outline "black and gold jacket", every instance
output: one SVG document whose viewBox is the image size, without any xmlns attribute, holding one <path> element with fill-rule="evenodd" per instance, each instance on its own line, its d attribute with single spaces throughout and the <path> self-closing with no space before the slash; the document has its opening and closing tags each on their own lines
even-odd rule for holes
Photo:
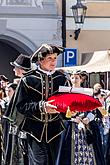
<svg viewBox="0 0 110 165">
<path fill-rule="evenodd" d="M 39 70 L 31 72 L 22 78 L 13 99 L 13 105 L 11 109 L 10 118 L 15 120 L 15 122 L 19 127 L 20 129 L 25 131 L 33 137 L 38 141 L 41 142 L 43 138 L 48 143 L 53 139 L 62 133 L 64 129 L 64 125 L 60 116 L 62 114 L 46 114 L 43 108 L 43 104 L 45 100 L 46 102 L 48 98 L 49 97 L 58 93 L 59 86 L 65 86 L 70 85 L 70 82 L 64 74 L 59 71 L 55 71 L 53 74 L 48 75 Z"/>
</svg>

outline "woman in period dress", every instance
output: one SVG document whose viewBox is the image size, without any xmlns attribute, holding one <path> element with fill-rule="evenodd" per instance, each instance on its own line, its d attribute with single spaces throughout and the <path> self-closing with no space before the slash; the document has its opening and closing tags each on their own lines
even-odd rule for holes
<svg viewBox="0 0 110 165">
<path fill-rule="evenodd" d="M 104 160 L 101 143 L 101 139 L 99 130 L 98 126 L 95 121 L 95 115 L 91 112 L 86 112 L 82 113 L 78 112 L 79 113 L 73 113 L 71 118 L 65 122 L 66 130 L 63 135 L 62 138 L 62 144 L 60 155 L 60 165 L 105 165 Z M 72 83 L 72 87 L 75 87 L 80 88 L 81 86 L 82 81 L 82 77 L 80 72 L 76 72 L 69 75 Z"/>
</svg>

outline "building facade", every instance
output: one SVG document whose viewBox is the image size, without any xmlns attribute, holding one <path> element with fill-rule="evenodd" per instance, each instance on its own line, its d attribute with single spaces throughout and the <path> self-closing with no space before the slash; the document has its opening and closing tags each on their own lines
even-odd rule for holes
<svg viewBox="0 0 110 165">
<path fill-rule="evenodd" d="M 1 0 L 0 3 L 0 58 L 3 60 L 0 60 L 0 74 L 4 74 L 8 77 L 13 74 L 9 62 L 14 60 L 20 53 L 28 54 L 29 55 L 33 53 L 42 43 L 48 43 L 62 45 L 62 36 L 61 27 L 62 25 L 61 16 L 58 12 L 58 6 L 56 2 L 56 0 Z M 62 60 L 60 56 L 59 58 L 58 65 L 60 65 Z"/>
<path fill-rule="evenodd" d="M 85 21 L 83 27 L 81 27 L 81 31 L 77 40 L 74 39 L 74 31 L 76 27 L 73 19 L 72 10 L 70 9 L 72 5 L 76 4 L 76 0 L 69 0 L 67 1 L 66 2 L 66 27 L 67 31 L 66 38 L 66 46 L 69 47 L 73 47 L 77 48 L 79 53 L 78 64 L 82 64 L 81 58 L 81 54 L 86 53 L 91 53 L 95 51 L 105 50 L 110 49 L 110 8 L 110 1 L 108 0 L 82 0 L 82 4 L 83 2 L 87 7 L 87 12 Z"/>
<path fill-rule="evenodd" d="M 110 49 L 110 1 L 108 0 L 82 0 L 82 4 L 83 2 L 87 7 L 87 12 L 84 24 L 81 28 L 81 30 L 79 36 L 77 40 L 74 39 L 74 32 L 76 28 L 73 17 L 71 7 L 72 5 L 76 4 L 76 0 L 66 0 L 66 46 L 70 48 L 77 48 L 78 51 L 77 64 L 78 65 L 86 64 L 90 59 L 95 50 L 96 51 L 106 50 Z M 95 81 L 100 81 L 98 80 L 101 79 L 104 81 L 104 87 L 110 89 L 110 85 L 108 83 L 109 87 L 108 87 L 107 84 L 106 80 L 108 75 L 108 82 L 110 79 L 110 73 L 100 73 L 100 75 L 98 79 L 97 76 L 94 78 L 93 74 L 91 75 L 92 77 L 92 81 L 93 79 L 96 80 L 90 85 L 92 86 Z"/>
</svg>

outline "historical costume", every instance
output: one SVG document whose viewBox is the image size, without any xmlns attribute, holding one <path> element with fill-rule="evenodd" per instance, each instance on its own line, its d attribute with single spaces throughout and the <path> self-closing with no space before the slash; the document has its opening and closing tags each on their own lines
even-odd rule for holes
<svg viewBox="0 0 110 165">
<path fill-rule="evenodd" d="M 47 45 L 43 45 L 34 53 L 35 54 L 31 57 L 40 63 L 40 64 L 37 70 L 31 71 L 24 76 L 21 80 L 15 93 L 15 95 L 13 99 L 13 104 L 12 104 L 10 113 L 8 117 L 15 123 L 18 128 L 18 131 L 24 131 L 27 133 L 29 162 L 30 165 L 55 165 L 58 154 L 60 138 L 61 133 L 65 130 L 65 127 L 61 118 L 60 114 L 55 111 L 55 107 L 50 105 L 47 101 L 48 97 L 57 94 L 60 85 L 62 86 L 69 85 L 69 81 L 66 76 L 62 73 L 54 70 L 56 63 L 56 55 L 58 55 L 64 50 L 60 48 L 55 46 L 49 45 L 45 44 Z M 49 110 L 50 112 L 46 111 Z"/>
<path fill-rule="evenodd" d="M 59 162 L 64 165 L 81 165 L 85 164 L 89 165 L 105 165 L 104 155 L 103 152 L 102 147 L 100 134 L 99 129 L 97 124 L 94 120 L 90 122 L 88 126 L 86 127 L 83 126 L 78 124 L 79 123 L 74 122 L 74 120 L 76 116 L 73 116 L 75 117 L 71 120 L 67 122 L 65 122 L 66 127 L 66 131 L 64 133 L 62 137 L 63 140 L 62 141 L 60 153 L 59 152 L 60 156 L 58 163 Z M 77 114 L 79 116 L 83 114 Z M 84 114 L 86 118 L 86 116 L 88 114 Z"/>
<path fill-rule="evenodd" d="M 11 123 L 9 118 L 7 117 L 10 115 L 11 109 L 13 105 L 13 101 L 14 97 L 12 96 L 15 91 L 15 90 L 17 86 L 18 85 L 13 83 L 8 85 L 8 90 L 9 100 L 7 106 L 8 108 L 5 113 L 3 117 L 3 125 L 4 129 L 3 133 L 4 139 L 3 137 L 4 143 L 4 154 L 5 164 L 9 164 L 8 165 L 13 163 L 12 160 L 12 154 L 14 145 L 16 142 L 16 155 L 14 159 L 13 158 L 15 165 L 15 158 L 17 163 L 18 161 L 18 164 L 25 163 L 23 164 L 28 165 L 28 160 L 26 143 L 26 137 L 24 132 L 24 135 L 20 132 L 20 136 L 16 135 L 17 128 Z M 25 75 L 22 75 L 31 69 L 31 64 L 30 57 L 28 55 L 20 54 L 16 59 L 14 62 L 10 62 L 10 64 L 14 67 L 15 75 L 15 76 L 22 77 Z M 21 135 L 22 134 L 22 137 Z"/>
<path fill-rule="evenodd" d="M 60 154 L 58 162 L 63 165 L 105 165 L 103 150 L 102 149 L 101 138 L 98 126 L 96 122 L 94 121 L 95 117 L 95 114 L 90 112 L 86 112 L 82 113 L 83 112 L 77 112 L 79 113 L 75 113 L 70 116 L 70 121 L 67 121 L 65 122 L 66 130 L 62 135 L 62 140 L 60 146 L 61 146 L 59 156 Z M 80 87 L 81 81 L 82 83 L 81 74 L 78 72 L 73 73 L 70 78 L 74 88 L 77 87 L 77 88 Z"/>
</svg>

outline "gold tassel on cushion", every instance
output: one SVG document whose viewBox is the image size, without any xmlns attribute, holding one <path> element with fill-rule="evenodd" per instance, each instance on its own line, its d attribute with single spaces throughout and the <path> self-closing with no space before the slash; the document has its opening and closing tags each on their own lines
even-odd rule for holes
<svg viewBox="0 0 110 165">
<path fill-rule="evenodd" d="M 107 116 L 108 114 L 107 110 L 103 107 L 100 107 L 98 108 L 99 110 L 103 116 Z"/>
<path fill-rule="evenodd" d="M 72 113 L 69 106 L 68 107 L 68 108 L 66 112 L 66 118 L 71 118 L 72 114 Z"/>
</svg>

